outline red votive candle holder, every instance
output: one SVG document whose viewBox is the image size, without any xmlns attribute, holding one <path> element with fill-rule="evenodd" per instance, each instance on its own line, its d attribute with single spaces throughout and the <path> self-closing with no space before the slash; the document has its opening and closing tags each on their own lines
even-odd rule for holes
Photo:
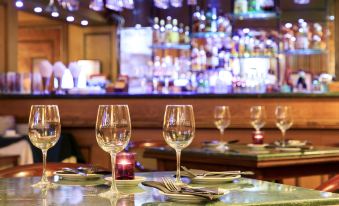
<svg viewBox="0 0 339 206">
<path fill-rule="evenodd" d="M 260 131 L 254 131 L 252 134 L 252 138 L 253 144 L 263 144 L 264 142 L 264 133 Z"/>
<path fill-rule="evenodd" d="M 116 163 L 115 167 L 116 177 L 117 180 L 129 180 L 134 179 L 134 175 L 135 157 L 135 153 L 128 153 L 122 152 L 124 153 L 118 153 L 116 159 Z"/>
</svg>

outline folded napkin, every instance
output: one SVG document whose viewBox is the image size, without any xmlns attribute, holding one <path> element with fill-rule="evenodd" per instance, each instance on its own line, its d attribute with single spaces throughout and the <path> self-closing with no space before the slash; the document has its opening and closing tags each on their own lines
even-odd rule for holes
<svg viewBox="0 0 339 206">
<path fill-rule="evenodd" d="M 174 192 L 167 189 L 164 183 L 155 181 L 145 181 L 141 183 L 145 186 L 155 188 L 165 193 L 170 194 L 175 194 L 192 195 L 201 197 L 205 198 L 209 200 L 214 200 L 219 198 L 223 193 L 220 193 L 217 188 L 194 188 L 187 186 L 180 186 L 181 190 L 177 192 Z"/>
<path fill-rule="evenodd" d="M 250 171 L 243 171 L 245 172 L 239 171 L 230 171 L 214 172 L 202 170 L 196 169 L 187 169 L 187 168 L 182 166 L 182 168 L 185 170 L 181 172 L 181 175 L 184 176 L 191 178 L 197 177 L 217 177 L 221 178 L 230 177 L 235 177 L 239 175 L 254 175 L 254 173 Z"/>
</svg>

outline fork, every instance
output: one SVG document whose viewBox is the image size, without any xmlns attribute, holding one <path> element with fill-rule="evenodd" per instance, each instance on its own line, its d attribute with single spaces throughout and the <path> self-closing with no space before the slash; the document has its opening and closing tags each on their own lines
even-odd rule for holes
<svg viewBox="0 0 339 206">
<path fill-rule="evenodd" d="M 181 188 L 180 188 L 176 185 L 175 184 L 171 179 L 167 177 L 163 177 L 162 180 L 166 187 L 166 188 L 172 192 L 180 192 L 181 190 Z"/>
</svg>

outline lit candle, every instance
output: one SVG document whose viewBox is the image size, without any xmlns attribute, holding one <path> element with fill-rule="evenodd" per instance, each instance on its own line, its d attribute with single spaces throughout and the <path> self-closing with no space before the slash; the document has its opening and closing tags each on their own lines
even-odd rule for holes
<svg viewBox="0 0 339 206">
<path fill-rule="evenodd" d="M 116 179 L 121 180 L 127 180 L 134 179 L 134 174 L 135 154 L 133 153 L 120 153 L 117 155 L 116 164 L 116 171 L 115 169 L 116 175 Z"/>
<path fill-rule="evenodd" d="M 263 144 L 264 142 L 264 137 L 263 132 L 259 131 L 256 131 L 252 133 L 252 138 L 253 144 Z"/>
</svg>

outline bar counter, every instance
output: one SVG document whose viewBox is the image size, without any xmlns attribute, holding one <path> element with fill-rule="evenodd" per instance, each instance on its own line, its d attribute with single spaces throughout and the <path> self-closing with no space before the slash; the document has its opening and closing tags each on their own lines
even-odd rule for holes
<svg viewBox="0 0 339 206">
<path fill-rule="evenodd" d="M 263 130 L 268 143 L 280 138 L 281 134 L 275 125 L 275 117 L 274 113 L 276 105 L 288 105 L 292 107 L 294 123 L 291 129 L 287 131 L 287 138 L 292 139 L 308 140 L 315 145 L 337 146 L 338 142 L 339 118 L 339 93 L 315 94 L 282 94 L 278 93 L 266 94 L 197 94 L 193 93 L 171 94 L 139 94 L 114 93 L 110 94 L 70 95 L 41 95 L 7 94 L 0 95 L 0 115 L 14 115 L 18 123 L 27 123 L 31 104 L 54 104 L 59 105 L 63 132 L 69 132 L 73 134 L 81 148 L 86 151 L 86 157 L 88 161 L 102 166 L 109 167 L 109 158 L 97 145 L 94 130 L 98 106 L 104 104 L 125 104 L 129 105 L 132 123 L 132 142 L 161 142 L 165 145 L 162 135 L 162 123 L 166 104 L 192 104 L 194 108 L 197 131 L 192 145 L 200 145 L 202 141 L 218 139 L 220 135 L 213 123 L 213 111 L 215 105 L 229 105 L 232 118 L 230 128 L 226 129 L 224 139 L 227 140 L 236 139 L 243 143 L 249 143 L 251 139 L 251 132 L 254 130 L 249 123 L 249 110 L 251 106 L 262 105 L 266 107 L 267 117 L 267 122 Z"/>
</svg>

